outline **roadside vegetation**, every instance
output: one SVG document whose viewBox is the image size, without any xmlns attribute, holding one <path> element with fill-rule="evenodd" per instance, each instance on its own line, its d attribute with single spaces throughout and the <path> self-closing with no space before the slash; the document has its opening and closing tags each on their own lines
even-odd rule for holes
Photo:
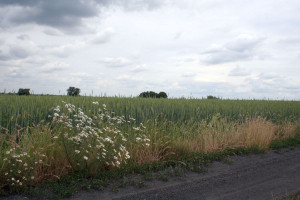
<svg viewBox="0 0 300 200">
<path fill-rule="evenodd" d="M 49 96 L 26 96 L 0 95 L 0 146 L 0 194 L 23 193 L 34 196 L 45 195 L 42 190 L 48 187 L 49 198 L 57 198 L 71 195 L 81 189 L 100 189 L 110 184 L 115 183 L 114 190 L 127 185 L 142 187 L 145 180 L 159 179 L 165 181 L 171 176 L 181 175 L 185 170 L 204 171 L 207 164 L 215 160 L 225 159 L 230 155 L 239 155 L 251 153 L 259 153 L 272 149 L 279 149 L 285 147 L 295 148 L 300 142 L 300 102 L 294 101 L 221 100 L 217 99 L 200 100 L 196 99 L 173 99 L 85 97 Z M 140 174 L 142 178 L 128 179 L 133 174 Z"/>
</svg>

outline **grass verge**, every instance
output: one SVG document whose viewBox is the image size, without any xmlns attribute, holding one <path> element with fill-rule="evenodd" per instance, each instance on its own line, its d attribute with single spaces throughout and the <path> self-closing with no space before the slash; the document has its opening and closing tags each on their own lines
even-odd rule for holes
<svg viewBox="0 0 300 200">
<path fill-rule="evenodd" d="M 186 171 L 205 172 L 207 167 L 211 162 L 223 160 L 232 155 L 245 155 L 253 153 L 257 154 L 265 152 L 267 150 L 257 147 L 247 148 L 243 147 L 239 147 L 211 153 L 202 153 L 196 152 L 184 155 L 169 157 L 169 159 L 165 161 L 153 162 L 149 164 L 139 164 L 135 162 L 130 162 L 119 168 L 112 169 L 99 174 L 96 176 L 90 177 L 85 174 L 71 173 L 54 180 L 49 181 L 45 181 L 40 185 L 28 188 L 27 190 L 21 190 L 11 193 L 2 189 L 0 195 L 21 194 L 29 197 L 57 199 L 65 197 L 70 197 L 80 190 L 101 190 L 110 185 L 112 186 L 112 191 L 117 192 L 119 188 L 127 186 L 134 186 L 138 188 L 143 187 L 146 181 L 159 180 L 164 181 L 168 181 L 169 177 L 178 176 L 183 176 Z M 295 137 L 293 138 L 289 138 L 282 140 L 276 140 L 271 143 L 270 148 L 272 150 L 276 150 L 289 147 L 292 148 L 299 146 L 300 142 L 300 138 Z M 299 194 L 290 195 L 283 199 L 299 199 Z M 131 176 L 134 174 L 138 176 Z"/>
</svg>

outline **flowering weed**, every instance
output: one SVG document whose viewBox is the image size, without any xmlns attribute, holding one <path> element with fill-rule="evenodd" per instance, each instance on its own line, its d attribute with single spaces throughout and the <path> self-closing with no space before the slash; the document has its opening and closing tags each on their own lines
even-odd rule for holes
<svg viewBox="0 0 300 200">
<path fill-rule="evenodd" d="M 57 106 L 52 110 L 52 114 L 48 116 L 53 120 L 50 124 L 40 124 L 34 127 L 29 128 L 16 140 L 16 138 L 6 141 L 7 145 L 2 146 L 1 152 L 0 171 L 1 169 L 0 179 L 1 187 L 8 187 L 13 190 L 33 185 L 47 178 L 59 178 L 63 175 L 71 171 L 75 171 L 91 175 L 102 172 L 107 169 L 119 167 L 130 159 L 130 154 L 127 148 L 129 142 L 133 141 L 136 145 L 149 146 L 150 140 L 143 132 L 145 128 L 142 124 L 136 126 L 133 117 L 126 121 L 124 116 L 115 116 L 113 112 L 109 112 L 104 104 L 100 107 L 98 102 L 91 103 L 96 111 L 89 115 L 85 114 L 81 108 L 76 108 L 74 105 L 63 102 L 63 106 Z"/>
<path fill-rule="evenodd" d="M 142 145 L 149 145 L 149 140 L 143 132 L 145 128 L 141 123 L 139 126 L 134 126 L 134 119 L 130 117 L 130 120 L 126 121 L 124 116 L 115 116 L 113 112 L 109 112 L 104 104 L 100 107 L 98 102 L 93 102 L 94 110 L 95 111 L 91 117 L 85 114 L 81 108 L 76 108 L 74 105 L 63 102 L 65 109 L 61 109 L 58 105 L 54 110 L 53 117 L 53 124 L 59 127 L 58 129 L 64 148 L 68 160 L 70 164 L 75 171 L 79 170 L 80 171 L 84 170 L 90 174 L 114 167 L 118 167 L 122 164 L 127 162 L 127 160 L 131 157 L 126 147 L 129 133 L 124 132 L 124 130 L 129 130 L 128 127 L 131 127 L 131 132 L 134 132 L 135 142 Z"/>
</svg>

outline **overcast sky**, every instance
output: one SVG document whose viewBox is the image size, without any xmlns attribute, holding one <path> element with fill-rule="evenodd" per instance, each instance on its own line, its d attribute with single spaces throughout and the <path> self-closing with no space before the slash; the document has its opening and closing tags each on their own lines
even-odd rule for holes
<svg viewBox="0 0 300 200">
<path fill-rule="evenodd" d="M 66 94 L 66 90 L 69 86 L 80 87 L 81 94 L 92 95 L 108 95 L 135 96 L 144 91 L 166 92 L 171 97 L 190 97 L 199 98 L 212 95 L 224 98 L 287 99 L 300 100 L 300 0 L 294 0 L 100 0 L 0 0 L 0 92 L 18 91 L 19 88 L 30 88 L 32 93 Z"/>
</svg>

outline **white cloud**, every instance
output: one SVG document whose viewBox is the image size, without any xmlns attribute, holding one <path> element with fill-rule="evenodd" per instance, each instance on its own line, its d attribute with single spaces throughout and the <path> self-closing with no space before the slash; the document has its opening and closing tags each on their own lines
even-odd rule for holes
<svg viewBox="0 0 300 200">
<path fill-rule="evenodd" d="M 239 66 L 236 66 L 236 67 L 232 69 L 229 73 L 229 76 L 249 76 L 250 74 L 246 69 Z"/>
<path fill-rule="evenodd" d="M 54 73 L 58 71 L 62 71 L 68 69 L 69 67 L 70 66 L 66 63 L 60 62 L 50 62 L 52 63 L 48 63 L 39 68 L 41 72 L 46 73 Z"/>
<path fill-rule="evenodd" d="M 145 64 L 141 64 L 143 65 L 139 65 L 134 67 L 129 71 L 136 73 L 144 72 L 147 71 L 147 65 Z"/>
<path fill-rule="evenodd" d="M 77 42 L 70 44 L 66 44 L 54 47 L 50 49 L 50 53 L 59 57 L 67 57 L 71 55 L 73 53 L 79 50 L 84 48 L 86 45 L 86 43 L 82 41 L 78 42 Z"/>
<path fill-rule="evenodd" d="M 118 68 L 127 66 L 131 64 L 132 62 L 126 58 L 122 57 L 115 57 L 117 58 L 110 57 L 106 57 L 108 58 L 103 58 L 98 61 L 100 63 L 107 67 Z"/>
</svg>

